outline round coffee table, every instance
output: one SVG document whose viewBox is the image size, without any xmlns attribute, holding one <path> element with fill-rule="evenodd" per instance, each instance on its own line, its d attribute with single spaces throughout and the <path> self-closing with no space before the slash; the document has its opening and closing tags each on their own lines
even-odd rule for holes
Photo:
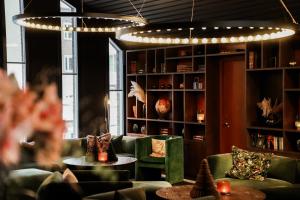
<svg viewBox="0 0 300 200">
<path fill-rule="evenodd" d="M 264 193 L 259 190 L 250 187 L 240 186 L 232 186 L 231 189 L 231 193 L 228 195 L 219 195 L 221 196 L 221 200 L 264 200 L 266 197 Z M 193 185 L 185 185 L 181 186 L 175 186 L 167 188 L 163 188 L 156 191 L 156 195 L 164 199 L 181 200 L 191 200 L 190 193 L 193 187 Z"/>
<path fill-rule="evenodd" d="M 133 157 L 123 156 L 116 156 L 118 157 L 118 161 L 112 162 L 100 162 L 92 161 L 94 162 L 88 161 L 87 162 L 85 156 L 80 156 L 82 157 L 74 157 L 63 160 L 63 163 L 69 166 L 73 167 L 82 168 L 101 167 L 116 167 L 126 165 L 128 165 L 137 161 L 137 159 Z"/>
</svg>

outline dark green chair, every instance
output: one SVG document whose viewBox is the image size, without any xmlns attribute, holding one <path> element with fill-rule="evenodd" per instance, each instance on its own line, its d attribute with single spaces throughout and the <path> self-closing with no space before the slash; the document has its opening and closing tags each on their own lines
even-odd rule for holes
<svg viewBox="0 0 300 200">
<path fill-rule="evenodd" d="M 164 170 L 166 175 L 166 181 L 170 182 L 171 184 L 175 183 L 182 182 L 184 177 L 184 160 L 183 145 L 183 141 L 182 137 L 176 136 L 148 136 L 150 137 L 138 138 L 136 140 L 136 152 L 135 150 L 137 160 L 136 165 L 136 180 L 152 180 L 156 178 L 155 174 L 160 178 L 162 169 Z M 166 156 L 163 158 L 155 158 L 149 156 L 152 152 L 152 139 L 166 140 Z"/>
</svg>

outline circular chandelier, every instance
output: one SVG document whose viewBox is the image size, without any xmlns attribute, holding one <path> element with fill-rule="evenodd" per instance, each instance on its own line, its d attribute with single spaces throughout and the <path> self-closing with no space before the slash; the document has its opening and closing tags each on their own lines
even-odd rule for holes
<svg viewBox="0 0 300 200">
<path fill-rule="evenodd" d="M 268 40 L 283 38 L 295 34 L 296 26 L 293 24 L 289 24 L 266 21 L 217 21 L 213 22 L 191 22 L 171 24 L 171 23 L 147 25 L 143 27 L 132 27 L 120 30 L 117 31 L 117 38 L 124 41 L 143 43 L 170 44 L 207 44 L 248 42 Z"/>
<path fill-rule="evenodd" d="M 13 16 L 13 21 L 17 24 L 28 28 L 45 30 L 56 31 L 94 32 L 113 32 L 127 28 L 144 26 L 147 22 L 144 18 L 136 16 L 124 15 L 113 14 L 105 13 L 89 13 L 91 12 L 84 13 L 60 12 L 59 13 L 37 14 L 39 15 L 31 14 L 21 14 Z M 65 19 L 78 20 L 78 22 L 71 25 L 65 25 L 61 23 L 61 19 Z"/>
</svg>

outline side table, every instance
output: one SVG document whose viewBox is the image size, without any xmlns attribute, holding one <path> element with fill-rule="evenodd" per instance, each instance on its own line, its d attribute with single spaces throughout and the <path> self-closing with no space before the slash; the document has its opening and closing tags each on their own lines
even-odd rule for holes
<svg viewBox="0 0 300 200">
<path fill-rule="evenodd" d="M 250 187 L 240 186 L 232 186 L 231 189 L 231 193 L 228 195 L 219 195 L 221 196 L 221 200 L 264 200 L 266 197 L 264 193 L 259 190 Z M 193 187 L 193 185 L 185 185 L 181 186 L 177 186 L 165 188 L 160 189 L 156 191 L 156 195 L 164 199 L 181 200 L 191 200 L 190 193 Z"/>
</svg>

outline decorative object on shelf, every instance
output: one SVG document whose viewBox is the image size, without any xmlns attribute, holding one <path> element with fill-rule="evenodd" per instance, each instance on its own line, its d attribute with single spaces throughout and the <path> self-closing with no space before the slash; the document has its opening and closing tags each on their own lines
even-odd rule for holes
<svg viewBox="0 0 300 200">
<path fill-rule="evenodd" d="M 132 129 L 132 130 L 134 133 L 138 133 L 139 129 L 139 128 L 138 124 L 133 124 Z"/>
<path fill-rule="evenodd" d="M 296 129 L 297 127 L 297 130 L 300 130 L 300 121 L 298 113 L 296 116 L 295 125 Z"/>
<path fill-rule="evenodd" d="M 217 191 L 222 194 L 225 195 L 229 195 L 231 192 L 231 186 L 229 181 L 224 180 L 222 181 L 218 181 L 217 184 Z"/>
<path fill-rule="evenodd" d="M 136 73 L 137 67 L 137 62 L 135 61 L 131 61 L 130 64 L 130 73 L 134 73 L 132 74 Z"/>
<path fill-rule="evenodd" d="M 277 58 L 278 57 L 274 56 L 270 58 L 270 67 L 275 68 L 277 67 Z"/>
<path fill-rule="evenodd" d="M 13 21 L 17 24 L 24 27 L 28 28 L 44 30 L 53 31 L 58 31 L 81 32 L 114 32 L 128 27 L 135 26 L 144 26 L 147 22 L 138 11 L 139 16 L 134 16 L 109 13 L 94 13 L 84 12 L 84 7 L 83 0 L 81 0 L 81 10 L 77 12 L 59 12 L 45 13 L 37 12 L 40 14 L 26 12 L 26 15 L 25 13 L 13 16 Z M 61 19 L 67 19 L 71 21 L 75 21 L 78 23 L 73 23 L 72 25 L 68 25 L 61 23 Z M 33 2 L 31 0 L 25 8 L 23 12 L 25 12 L 27 7 Z M 122 22 L 122 25 L 118 24 L 118 22 Z M 102 25 L 105 24 L 105 26 Z"/>
<path fill-rule="evenodd" d="M 145 134 L 147 134 L 147 130 L 145 125 L 142 125 L 141 128 L 141 134 L 147 135 Z"/>
<path fill-rule="evenodd" d="M 161 73 L 166 73 L 166 64 L 165 63 L 161 63 Z"/>
<path fill-rule="evenodd" d="M 202 135 L 194 135 L 193 138 L 193 140 L 202 141 L 204 141 L 204 136 Z"/>
<path fill-rule="evenodd" d="M 153 67 L 152 70 L 153 73 L 156 73 L 157 72 L 156 67 Z"/>
<path fill-rule="evenodd" d="M 297 66 L 295 65 L 297 64 L 296 61 L 290 61 L 289 64 L 290 68 L 291 67 Z"/>
<path fill-rule="evenodd" d="M 169 135 L 169 128 L 161 128 L 160 131 L 160 135 Z"/>
<path fill-rule="evenodd" d="M 145 72 L 144 69 L 138 69 L 137 72 L 139 74 L 143 74 Z"/>
<path fill-rule="evenodd" d="M 183 56 L 187 56 L 187 51 L 183 49 L 182 49 L 178 51 L 178 56 L 183 57 Z"/>
<path fill-rule="evenodd" d="M 279 124 L 282 120 L 282 116 L 283 105 L 282 103 L 278 104 L 277 98 L 275 101 L 274 105 L 272 107 L 271 102 L 271 98 L 268 98 L 264 97 L 264 99 L 260 102 L 257 103 L 258 108 L 262 111 L 261 117 L 261 121 L 265 124 L 271 126 L 275 126 Z"/>
<path fill-rule="evenodd" d="M 248 56 L 248 67 L 249 69 L 253 69 L 257 67 L 257 57 L 256 52 L 252 51 L 249 51 Z"/>
<path fill-rule="evenodd" d="M 172 89 L 172 85 L 171 84 L 167 84 L 166 87 L 168 89 Z"/>
<path fill-rule="evenodd" d="M 179 86 L 180 89 L 184 89 L 184 83 L 180 83 Z"/>
<path fill-rule="evenodd" d="M 199 77 L 194 77 L 193 85 L 193 89 L 199 89 Z"/>
<path fill-rule="evenodd" d="M 204 112 L 202 111 L 204 110 L 201 110 L 197 112 L 197 121 L 200 123 L 204 122 L 205 116 Z"/>
<path fill-rule="evenodd" d="M 215 185 L 214 180 L 209 167 L 207 159 L 203 159 L 201 162 L 199 171 L 197 175 L 196 182 L 190 193 L 190 197 L 193 198 L 197 198 L 210 195 L 215 196 L 216 199 L 220 199 L 220 196 Z"/>
<path fill-rule="evenodd" d="M 155 105 L 155 109 L 158 114 L 160 119 L 164 119 L 169 112 L 170 112 L 171 108 L 171 102 L 167 97 L 163 97 L 158 99 Z"/>
<path fill-rule="evenodd" d="M 135 104 L 133 107 L 132 105 L 133 114 L 134 118 L 137 118 L 137 106 Z"/>
<path fill-rule="evenodd" d="M 134 81 L 131 81 L 131 86 L 130 91 L 128 95 L 128 97 L 133 97 L 134 95 L 137 99 L 139 101 L 145 104 L 146 100 L 145 102 L 146 97 L 145 99 L 145 93 L 144 91 L 139 84 Z"/>
<path fill-rule="evenodd" d="M 298 152 L 299 150 L 300 152 L 300 140 L 299 138 L 296 142 Z"/>
</svg>

